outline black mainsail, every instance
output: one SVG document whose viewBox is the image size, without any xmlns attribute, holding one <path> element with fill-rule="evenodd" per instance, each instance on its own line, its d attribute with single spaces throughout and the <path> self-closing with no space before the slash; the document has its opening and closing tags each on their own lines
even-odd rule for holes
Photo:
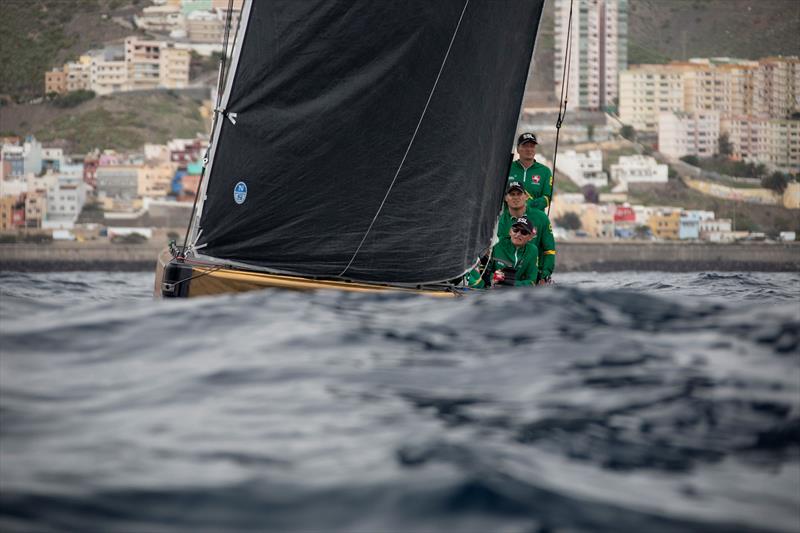
<svg viewBox="0 0 800 533">
<path fill-rule="evenodd" d="M 252 269 L 305 276 L 400 284 L 428 284 L 456 278 L 466 272 L 491 242 L 501 200 L 523 94 L 544 0 L 405 0 L 398 2 L 367 0 L 245 0 L 228 81 L 222 99 L 196 218 L 192 222 L 190 252 L 200 258 L 245 266 Z"/>
</svg>

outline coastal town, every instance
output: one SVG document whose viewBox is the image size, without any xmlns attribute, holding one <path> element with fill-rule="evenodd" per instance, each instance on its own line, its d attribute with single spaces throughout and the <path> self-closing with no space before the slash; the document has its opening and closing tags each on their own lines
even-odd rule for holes
<svg viewBox="0 0 800 533">
<path fill-rule="evenodd" d="M 555 171 L 555 193 L 550 214 L 556 241 L 703 241 L 719 243 L 742 241 L 794 242 L 800 226 L 800 60 L 797 56 L 767 56 L 759 58 L 695 57 L 658 63 L 631 63 L 628 56 L 628 1 L 591 2 L 576 15 L 581 31 L 572 33 L 569 87 L 560 87 L 569 0 L 556 0 L 551 20 L 553 62 L 549 92 L 526 98 L 518 131 L 535 131 L 541 140 L 536 160 L 551 167 L 560 95 L 565 92 L 570 106 L 561 131 Z M 0 242 L 101 241 L 162 244 L 182 238 L 203 175 L 216 89 L 216 70 L 228 21 L 238 22 L 240 1 L 230 13 L 228 0 L 162 0 L 149 3 L 116 23 L 130 28 L 131 34 L 78 55 L 41 73 L 40 95 L 27 103 L 68 111 L 105 98 L 161 94 L 189 99 L 198 128 L 187 135 L 145 142 L 123 149 L 110 142 L 91 145 L 48 133 L 41 139 L 32 128 L 0 126 Z M 193 75 L 193 65 L 205 63 L 213 66 Z"/>
</svg>

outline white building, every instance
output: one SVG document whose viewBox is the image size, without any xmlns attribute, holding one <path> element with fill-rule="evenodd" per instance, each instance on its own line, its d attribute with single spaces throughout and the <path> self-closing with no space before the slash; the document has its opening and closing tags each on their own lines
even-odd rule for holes
<svg viewBox="0 0 800 533">
<path fill-rule="evenodd" d="M 594 150 L 579 153 L 573 150 L 569 150 L 562 154 L 557 160 L 558 171 L 562 172 L 568 175 L 573 182 L 580 187 L 591 185 L 598 187 L 603 187 L 609 184 L 607 175 L 603 170 L 603 155 L 601 150 Z"/>
<path fill-rule="evenodd" d="M 734 236 L 732 232 L 732 223 L 731 219 L 713 219 L 700 221 L 699 229 L 700 235 L 700 239 L 712 242 L 729 242 L 734 240 Z"/>
<path fill-rule="evenodd" d="M 700 157 L 710 157 L 718 152 L 720 129 L 720 118 L 718 113 L 713 111 L 703 113 L 663 112 L 659 113 L 658 128 L 658 146 L 660 152 L 670 157 L 677 158 L 689 155 Z"/>
<path fill-rule="evenodd" d="M 47 207 L 45 227 L 55 227 L 54 223 L 60 227 L 68 228 L 72 226 L 80 213 L 86 200 L 86 185 L 81 178 L 76 178 L 69 176 L 61 175 L 47 191 Z"/>
<path fill-rule="evenodd" d="M 577 107 L 589 109 L 601 109 L 613 104 L 618 94 L 618 83 L 619 73 L 627 68 L 627 18 L 628 0 L 579 0 L 574 4 L 572 24 L 568 100 Z M 555 0 L 555 94 L 560 97 L 570 9 L 570 0 Z"/>
<path fill-rule="evenodd" d="M 134 22 L 138 28 L 148 31 L 164 33 L 168 33 L 176 29 L 182 29 L 184 25 L 184 19 L 180 5 L 169 4 L 145 7 L 140 15 L 134 16 Z"/>
<path fill-rule="evenodd" d="M 613 190 L 615 192 L 627 192 L 629 183 L 666 183 L 668 180 L 668 165 L 660 164 L 651 156 L 633 155 L 631 156 L 620 156 L 618 162 L 610 167 L 612 180 L 618 183 Z"/>
</svg>

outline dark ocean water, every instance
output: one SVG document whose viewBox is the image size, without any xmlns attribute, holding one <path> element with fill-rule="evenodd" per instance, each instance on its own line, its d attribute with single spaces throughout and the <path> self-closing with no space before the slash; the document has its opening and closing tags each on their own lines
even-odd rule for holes
<svg viewBox="0 0 800 533">
<path fill-rule="evenodd" d="M 625 273 L 560 275 L 557 287 L 476 294 L 448 302 L 419 296 L 268 292 L 186 301 L 153 301 L 151 274 L 71 273 L 35 274 L 0 273 L 0 531 L 162 532 L 289 531 L 398 532 L 799 531 L 800 520 L 800 274 L 732 273 L 704 274 Z"/>
</svg>

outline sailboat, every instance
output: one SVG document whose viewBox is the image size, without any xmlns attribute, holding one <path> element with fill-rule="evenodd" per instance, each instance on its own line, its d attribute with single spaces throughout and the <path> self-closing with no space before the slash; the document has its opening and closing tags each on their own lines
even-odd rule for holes
<svg viewBox="0 0 800 533">
<path fill-rule="evenodd" d="M 401 2 L 377 2 L 373 0 L 245 0 L 228 63 L 220 69 L 220 88 L 208 156 L 184 245 L 161 253 L 156 272 L 155 294 L 165 297 L 190 297 L 268 288 L 420 292 L 436 296 L 451 296 L 461 291 L 459 281 L 491 244 L 503 196 L 515 134 L 544 0 L 405 0 Z"/>
</svg>

